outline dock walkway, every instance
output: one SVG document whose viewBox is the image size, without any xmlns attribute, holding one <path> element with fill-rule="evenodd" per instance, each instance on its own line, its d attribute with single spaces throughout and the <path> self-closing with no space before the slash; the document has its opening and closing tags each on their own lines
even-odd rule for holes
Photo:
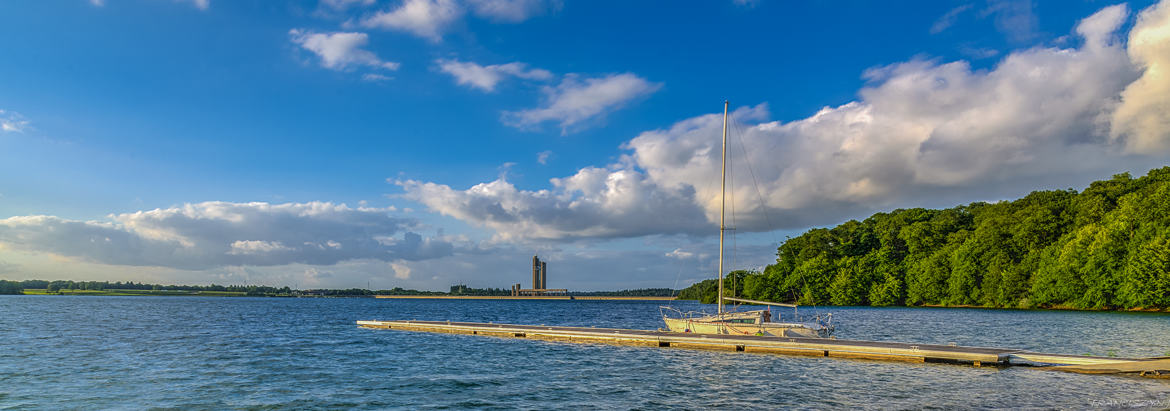
<svg viewBox="0 0 1170 411">
<path fill-rule="evenodd" d="M 363 328 L 462 334 L 568 342 L 591 343 L 670 348 L 717 350 L 754 353 L 898 361 L 964 364 L 976 366 L 1007 366 L 1020 365 L 1037 366 L 1043 369 L 1096 374 L 1131 374 L 1149 377 L 1170 378 L 1170 358 L 1120 358 L 1038 353 L 1015 349 L 830 339 L 763 336 L 698 334 L 657 331 L 607 328 L 430 321 L 357 321 L 357 325 Z"/>
</svg>

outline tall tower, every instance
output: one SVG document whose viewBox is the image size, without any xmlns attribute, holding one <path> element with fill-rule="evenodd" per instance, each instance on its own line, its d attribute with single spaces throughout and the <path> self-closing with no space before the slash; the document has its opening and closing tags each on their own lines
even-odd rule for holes
<svg viewBox="0 0 1170 411">
<path fill-rule="evenodd" d="M 540 270 L 540 289 L 547 289 L 547 263 L 542 260 Z"/>
<path fill-rule="evenodd" d="M 542 287 L 541 281 L 542 263 L 538 257 L 534 255 L 533 259 L 532 278 L 533 285 L 533 289 L 541 289 Z"/>
</svg>

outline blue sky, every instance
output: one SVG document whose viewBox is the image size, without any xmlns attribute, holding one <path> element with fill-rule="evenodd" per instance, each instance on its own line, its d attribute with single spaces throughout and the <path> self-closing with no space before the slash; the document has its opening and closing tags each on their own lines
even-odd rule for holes
<svg viewBox="0 0 1170 411">
<path fill-rule="evenodd" d="M 0 3 L 0 118 L 0 277 L 340 287 L 362 286 L 442 289 L 457 283 L 504 288 L 525 279 L 526 259 L 537 252 L 550 261 L 550 285 L 584 290 L 682 286 L 713 275 L 716 227 L 718 115 L 724 98 L 736 109 L 733 139 L 733 190 L 737 198 L 735 268 L 755 268 L 773 261 L 776 243 L 789 235 L 898 207 L 936 207 L 1017 197 L 1035 189 L 1076 188 L 1118 172 L 1141 173 L 1167 164 L 1170 86 L 1166 76 L 1170 6 L 1154 2 L 980 0 L 885 3 L 854 1 L 774 1 L 634 2 L 517 0 L 332 0 L 285 2 L 194 0 L 80 0 Z"/>
</svg>

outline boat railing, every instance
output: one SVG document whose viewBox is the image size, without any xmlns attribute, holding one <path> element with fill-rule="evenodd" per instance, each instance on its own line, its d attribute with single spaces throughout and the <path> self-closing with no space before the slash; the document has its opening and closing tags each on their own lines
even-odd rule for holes
<svg viewBox="0 0 1170 411">
<path fill-rule="evenodd" d="M 684 312 L 673 307 L 667 306 L 659 306 L 661 315 L 666 318 L 689 319 L 700 317 L 712 316 L 712 314 L 701 311 L 688 311 Z M 674 313 L 673 318 L 669 313 Z"/>
</svg>

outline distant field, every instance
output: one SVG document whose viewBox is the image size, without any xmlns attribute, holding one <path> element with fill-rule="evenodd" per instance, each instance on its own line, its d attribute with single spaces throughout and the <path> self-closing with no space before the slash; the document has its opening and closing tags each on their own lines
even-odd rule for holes
<svg viewBox="0 0 1170 411">
<path fill-rule="evenodd" d="M 246 296 L 246 292 L 212 291 L 190 291 L 168 290 L 125 290 L 119 289 L 97 290 L 75 290 L 63 289 L 53 293 L 47 292 L 47 289 L 25 289 L 23 294 L 30 295 L 80 295 L 103 296 L 208 296 L 239 297 Z"/>
</svg>

